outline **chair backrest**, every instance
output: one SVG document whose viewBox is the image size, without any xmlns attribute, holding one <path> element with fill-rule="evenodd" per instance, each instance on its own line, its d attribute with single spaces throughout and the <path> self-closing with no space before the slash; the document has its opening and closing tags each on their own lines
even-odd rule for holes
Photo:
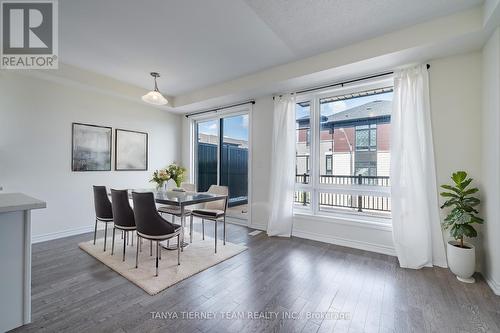
<svg viewBox="0 0 500 333">
<path fill-rule="evenodd" d="M 111 189 L 112 205 L 113 220 L 115 225 L 123 227 L 134 227 L 135 223 L 134 212 L 130 206 L 128 194 L 128 190 L 117 190 Z"/>
<path fill-rule="evenodd" d="M 113 217 L 112 208 L 111 203 L 108 197 L 105 186 L 93 186 L 94 202 L 96 217 L 106 219 L 112 219 Z"/>
<path fill-rule="evenodd" d="M 141 193 L 137 192 L 132 192 L 132 196 L 134 208 L 133 213 L 134 211 L 135 222 L 138 232 L 144 235 L 155 236 L 167 235 L 174 232 L 175 230 L 174 226 L 160 216 L 157 211 L 155 203 L 153 192 L 145 192 Z"/>
<path fill-rule="evenodd" d="M 220 210 L 225 211 L 226 209 L 226 200 L 219 200 L 215 201 L 206 203 L 204 208 L 207 209 Z M 207 192 L 215 194 L 228 196 L 229 192 L 228 188 L 227 186 L 211 185 Z"/>
<path fill-rule="evenodd" d="M 189 192 L 196 192 L 196 189 L 195 184 L 189 183 L 182 183 L 182 188 Z"/>
</svg>

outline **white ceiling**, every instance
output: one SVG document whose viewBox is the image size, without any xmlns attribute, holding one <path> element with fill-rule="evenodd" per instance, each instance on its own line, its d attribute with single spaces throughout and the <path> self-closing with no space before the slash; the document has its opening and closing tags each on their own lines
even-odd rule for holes
<svg viewBox="0 0 500 333">
<path fill-rule="evenodd" d="M 149 71 L 160 71 L 159 88 L 167 95 L 177 95 L 235 78 L 264 69 L 377 36 L 408 26 L 478 5 L 482 0 L 274 0 L 150 0 L 146 1 L 122 0 L 60 0 L 60 56 L 62 62 L 103 74 L 145 88 L 152 88 L 152 80 Z"/>
<path fill-rule="evenodd" d="M 271 0 L 245 0 L 255 12 L 297 56 L 304 57 L 335 49 L 364 40 L 379 36 L 396 30 L 469 8 L 481 4 L 483 0 Z"/>
</svg>

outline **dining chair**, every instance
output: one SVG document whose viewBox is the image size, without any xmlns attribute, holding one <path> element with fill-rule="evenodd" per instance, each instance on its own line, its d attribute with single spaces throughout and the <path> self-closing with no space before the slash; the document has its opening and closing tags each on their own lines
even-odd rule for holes
<svg viewBox="0 0 500 333">
<path fill-rule="evenodd" d="M 172 223 L 175 223 L 175 217 L 181 217 L 181 213 L 180 208 L 179 206 L 169 205 L 163 205 L 158 208 L 158 212 L 167 214 L 170 214 L 172 217 Z M 186 190 L 188 192 L 194 192 L 196 191 L 195 186 L 194 184 L 186 183 L 182 183 L 182 188 Z M 185 209 L 184 214 L 185 216 L 189 216 L 191 214 L 191 210 L 187 209 Z"/>
<path fill-rule="evenodd" d="M 175 217 L 181 217 L 181 210 L 179 206 L 169 205 L 165 205 L 158 207 L 158 211 L 161 215 L 166 214 L 170 214 L 172 218 L 172 223 L 175 224 Z M 182 183 L 182 188 L 188 192 L 196 192 L 196 188 L 194 184 L 188 183 Z M 191 210 L 185 208 L 184 212 L 184 216 L 186 217 L 191 215 Z M 190 235 L 192 233 L 191 229 L 190 231 Z M 167 244 L 168 248 L 169 244 Z"/>
<path fill-rule="evenodd" d="M 96 218 L 95 218 L 94 241 L 94 246 L 96 243 L 97 227 L 98 221 L 105 223 L 104 236 L 104 253 L 106 250 L 106 245 L 107 235 L 108 223 L 113 223 L 113 217 L 112 206 L 107 194 L 106 187 L 104 186 L 95 186 L 94 184 L 93 188 L 94 200 L 95 212 Z"/>
<path fill-rule="evenodd" d="M 227 186 L 211 185 L 207 192 L 220 195 L 224 195 L 226 198 L 219 200 L 205 203 L 204 208 L 200 209 L 196 209 L 192 210 L 190 218 L 190 242 L 192 242 L 193 218 L 194 216 L 198 217 L 202 219 L 202 237 L 204 241 L 204 224 L 205 220 L 212 221 L 215 223 L 215 253 L 217 253 L 217 223 L 223 221 L 223 244 L 226 245 L 226 215 L 228 200 L 228 193 L 229 191 Z"/>
<path fill-rule="evenodd" d="M 136 229 L 134 214 L 133 210 L 130 206 L 128 192 L 127 190 L 117 190 L 111 189 L 112 205 L 112 209 L 114 220 L 114 225 L 112 235 L 112 248 L 111 255 L 115 254 L 114 253 L 115 235 L 115 229 L 121 230 L 124 235 L 123 240 L 123 256 L 122 261 L 125 261 L 125 254 L 129 236 L 129 232 L 132 232 L 132 239 L 134 238 L 133 233 Z"/>
<path fill-rule="evenodd" d="M 179 226 L 173 225 L 161 217 L 156 208 L 154 197 L 153 193 L 149 192 L 140 193 L 136 192 L 132 192 L 132 196 L 134 208 L 134 216 L 137 230 L 138 242 L 137 240 L 136 259 L 136 268 L 138 268 L 138 260 L 140 239 L 144 238 L 156 243 L 156 276 L 158 276 L 158 265 L 161 258 L 159 242 L 177 237 L 178 266 L 180 263 L 180 233 L 182 228 Z"/>
</svg>

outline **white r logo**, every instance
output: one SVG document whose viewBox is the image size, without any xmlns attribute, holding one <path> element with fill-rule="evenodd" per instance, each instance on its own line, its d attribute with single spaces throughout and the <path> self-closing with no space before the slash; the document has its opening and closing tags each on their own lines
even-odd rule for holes
<svg viewBox="0 0 500 333">
<path fill-rule="evenodd" d="M 49 47 L 31 30 L 40 27 L 43 21 L 43 15 L 39 9 L 10 9 L 10 48 L 24 48 L 25 46 L 24 40 L 25 32 L 24 20 L 26 16 L 24 14 L 26 10 L 28 11 L 28 27 L 27 31 L 29 35 L 28 38 L 28 48 L 45 48 Z"/>
</svg>

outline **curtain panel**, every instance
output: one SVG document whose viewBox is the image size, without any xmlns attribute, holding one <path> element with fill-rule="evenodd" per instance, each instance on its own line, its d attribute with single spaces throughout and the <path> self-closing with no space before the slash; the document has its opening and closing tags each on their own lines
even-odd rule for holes
<svg viewBox="0 0 500 333">
<path fill-rule="evenodd" d="M 291 237 L 293 218 L 293 206 L 295 179 L 295 99 L 293 95 L 289 94 L 275 97 L 274 105 L 273 126 L 270 187 L 269 191 L 270 205 L 270 213 L 267 228 L 267 235 L 272 236 Z"/>
<path fill-rule="evenodd" d="M 415 67 L 395 72 L 393 107 L 393 111 L 391 119 L 392 132 L 391 145 L 391 188 L 393 235 L 395 248 L 401 267 L 417 269 L 428 266 L 447 266 L 444 244 L 440 224 L 431 121 L 428 71 L 425 65 Z"/>
</svg>

